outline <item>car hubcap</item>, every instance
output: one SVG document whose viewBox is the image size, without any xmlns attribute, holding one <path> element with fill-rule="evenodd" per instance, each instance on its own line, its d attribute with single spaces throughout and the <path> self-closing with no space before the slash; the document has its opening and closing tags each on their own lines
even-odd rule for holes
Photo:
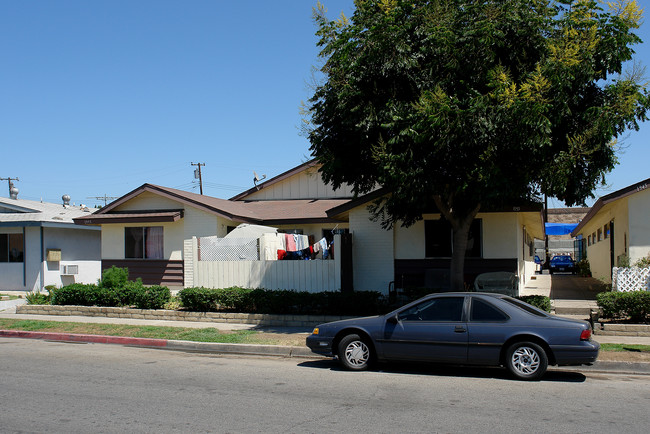
<svg viewBox="0 0 650 434">
<path fill-rule="evenodd" d="M 540 365 L 540 361 L 538 353 L 533 349 L 529 347 L 520 347 L 513 353 L 512 358 L 512 364 L 515 369 L 520 373 L 524 375 L 530 375 L 536 372 Z"/>
<path fill-rule="evenodd" d="M 360 366 L 364 364 L 368 361 L 369 355 L 369 349 L 364 343 L 359 341 L 355 341 L 350 343 L 347 347 L 345 351 L 345 356 L 347 361 L 351 364 L 356 366 Z"/>
</svg>

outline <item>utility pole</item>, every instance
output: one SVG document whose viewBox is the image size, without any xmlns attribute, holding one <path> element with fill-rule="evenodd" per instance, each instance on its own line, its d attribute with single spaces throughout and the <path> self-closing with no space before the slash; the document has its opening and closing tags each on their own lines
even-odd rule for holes
<svg viewBox="0 0 650 434">
<path fill-rule="evenodd" d="M 200 189 L 200 194 L 203 195 L 202 183 L 201 166 L 205 166 L 205 163 L 191 163 L 191 165 L 199 167 L 195 170 L 195 179 L 199 179 Z"/>
<path fill-rule="evenodd" d="M 549 243 L 548 235 L 545 232 L 545 257 L 544 268 L 549 268 L 550 264 Z M 544 196 L 544 223 L 545 225 L 548 221 L 548 198 L 546 194 Z"/>
<path fill-rule="evenodd" d="M 13 181 L 19 181 L 19 180 L 16 176 L 16 178 L 7 177 L 9 178 L 0 178 L 0 182 L 1 181 L 7 180 L 8 182 L 9 196 L 12 197 L 12 189 L 14 186 L 12 182 Z"/>
</svg>

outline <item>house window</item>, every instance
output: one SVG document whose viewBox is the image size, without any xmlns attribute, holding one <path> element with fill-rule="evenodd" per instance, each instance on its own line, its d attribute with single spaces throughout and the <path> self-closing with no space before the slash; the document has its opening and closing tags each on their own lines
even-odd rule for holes
<svg viewBox="0 0 650 434">
<path fill-rule="evenodd" d="M 602 229 L 599 228 L 597 232 L 597 239 L 599 242 L 602 241 L 603 237 L 603 234 Z"/>
<path fill-rule="evenodd" d="M 604 239 L 607 239 L 609 236 L 609 225 L 604 225 L 603 229 Z"/>
<path fill-rule="evenodd" d="M 594 232 L 591 237 L 592 237 L 592 244 L 595 244 L 597 241 L 596 237 L 596 233 Z"/>
<path fill-rule="evenodd" d="M 425 220 L 425 257 L 451 257 L 453 246 L 453 231 L 450 223 L 443 219 L 437 220 Z M 482 255 L 482 219 L 475 219 L 471 224 L 468 236 L 468 242 L 465 257 L 475 257 L 480 258 Z"/>
<path fill-rule="evenodd" d="M 588 246 L 591 246 L 592 242 L 591 234 L 590 236 L 589 234 L 587 239 L 588 241 Z"/>
<path fill-rule="evenodd" d="M 163 233 L 163 227 L 159 226 L 153 227 L 125 227 L 125 258 L 144 259 L 163 259 L 164 254 Z"/>
<path fill-rule="evenodd" d="M 20 263 L 24 261 L 24 252 L 23 233 L 17 233 L 15 234 L 0 234 L 0 262 L 5 262 Z"/>
</svg>

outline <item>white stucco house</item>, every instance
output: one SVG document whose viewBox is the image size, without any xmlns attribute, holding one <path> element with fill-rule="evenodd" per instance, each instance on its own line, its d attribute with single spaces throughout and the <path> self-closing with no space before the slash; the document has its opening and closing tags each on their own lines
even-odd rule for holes
<svg viewBox="0 0 650 434">
<path fill-rule="evenodd" d="M 612 276 L 612 268 L 619 265 L 621 257 L 628 257 L 631 264 L 650 254 L 650 178 L 644 180 L 599 198 L 591 209 L 570 235 L 586 240 L 586 256 L 589 261 L 593 277 L 598 278 L 610 284 Z"/>
<path fill-rule="evenodd" d="M 251 264 L 249 271 L 242 271 L 241 261 L 206 273 L 235 275 L 251 272 L 278 275 L 299 274 L 298 282 L 285 289 L 315 290 L 331 287 L 321 282 L 336 274 L 336 288 L 388 292 L 390 287 L 423 286 L 440 288 L 446 286 L 451 253 L 451 229 L 435 210 L 423 216 L 423 220 L 409 228 L 397 227 L 391 230 L 382 229 L 380 223 L 371 221 L 368 205 L 382 193 L 377 191 L 363 197 L 354 197 L 351 188 L 345 187 L 336 190 L 323 182 L 318 172 L 319 164 L 312 160 L 226 200 L 148 184 L 142 185 L 93 214 L 76 218 L 77 225 L 100 226 L 102 231 L 102 269 L 113 265 L 128 267 L 132 278 L 141 277 L 145 283 L 182 287 L 197 286 L 200 261 L 200 250 L 191 239 L 212 236 L 224 237 L 228 232 L 241 223 L 271 226 L 282 232 L 306 235 L 312 243 L 326 237 L 330 243 L 334 233 L 342 235 L 339 254 L 334 257 L 343 263 L 331 268 L 325 259 L 319 258 L 315 261 L 299 261 L 289 264 L 284 261 L 266 261 L 262 264 Z M 492 210 L 488 208 L 477 216 L 472 229 L 471 249 L 468 249 L 465 268 L 468 285 L 480 273 L 492 271 L 507 271 L 515 274 L 523 286 L 534 274 L 534 238 L 544 238 L 544 224 L 541 204 Z M 247 278 L 251 285 L 262 285 L 265 280 Z"/>
<path fill-rule="evenodd" d="M 0 290 L 13 290 L 38 291 L 49 285 L 60 287 L 72 283 L 96 283 L 101 276 L 100 231 L 94 227 L 83 227 L 74 224 L 73 219 L 92 213 L 86 208 L 13 198 L 0 198 Z"/>
</svg>

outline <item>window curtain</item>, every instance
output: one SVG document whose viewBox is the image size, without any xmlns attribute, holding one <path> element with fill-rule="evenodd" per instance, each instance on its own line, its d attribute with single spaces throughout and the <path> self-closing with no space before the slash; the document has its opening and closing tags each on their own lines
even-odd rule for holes
<svg viewBox="0 0 650 434">
<path fill-rule="evenodd" d="M 146 253 L 145 257 L 148 259 L 163 259 L 164 254 L 163 235 L 163 227 L 146 227 L 145 230 L 145 243 Z"/>
</svg>

